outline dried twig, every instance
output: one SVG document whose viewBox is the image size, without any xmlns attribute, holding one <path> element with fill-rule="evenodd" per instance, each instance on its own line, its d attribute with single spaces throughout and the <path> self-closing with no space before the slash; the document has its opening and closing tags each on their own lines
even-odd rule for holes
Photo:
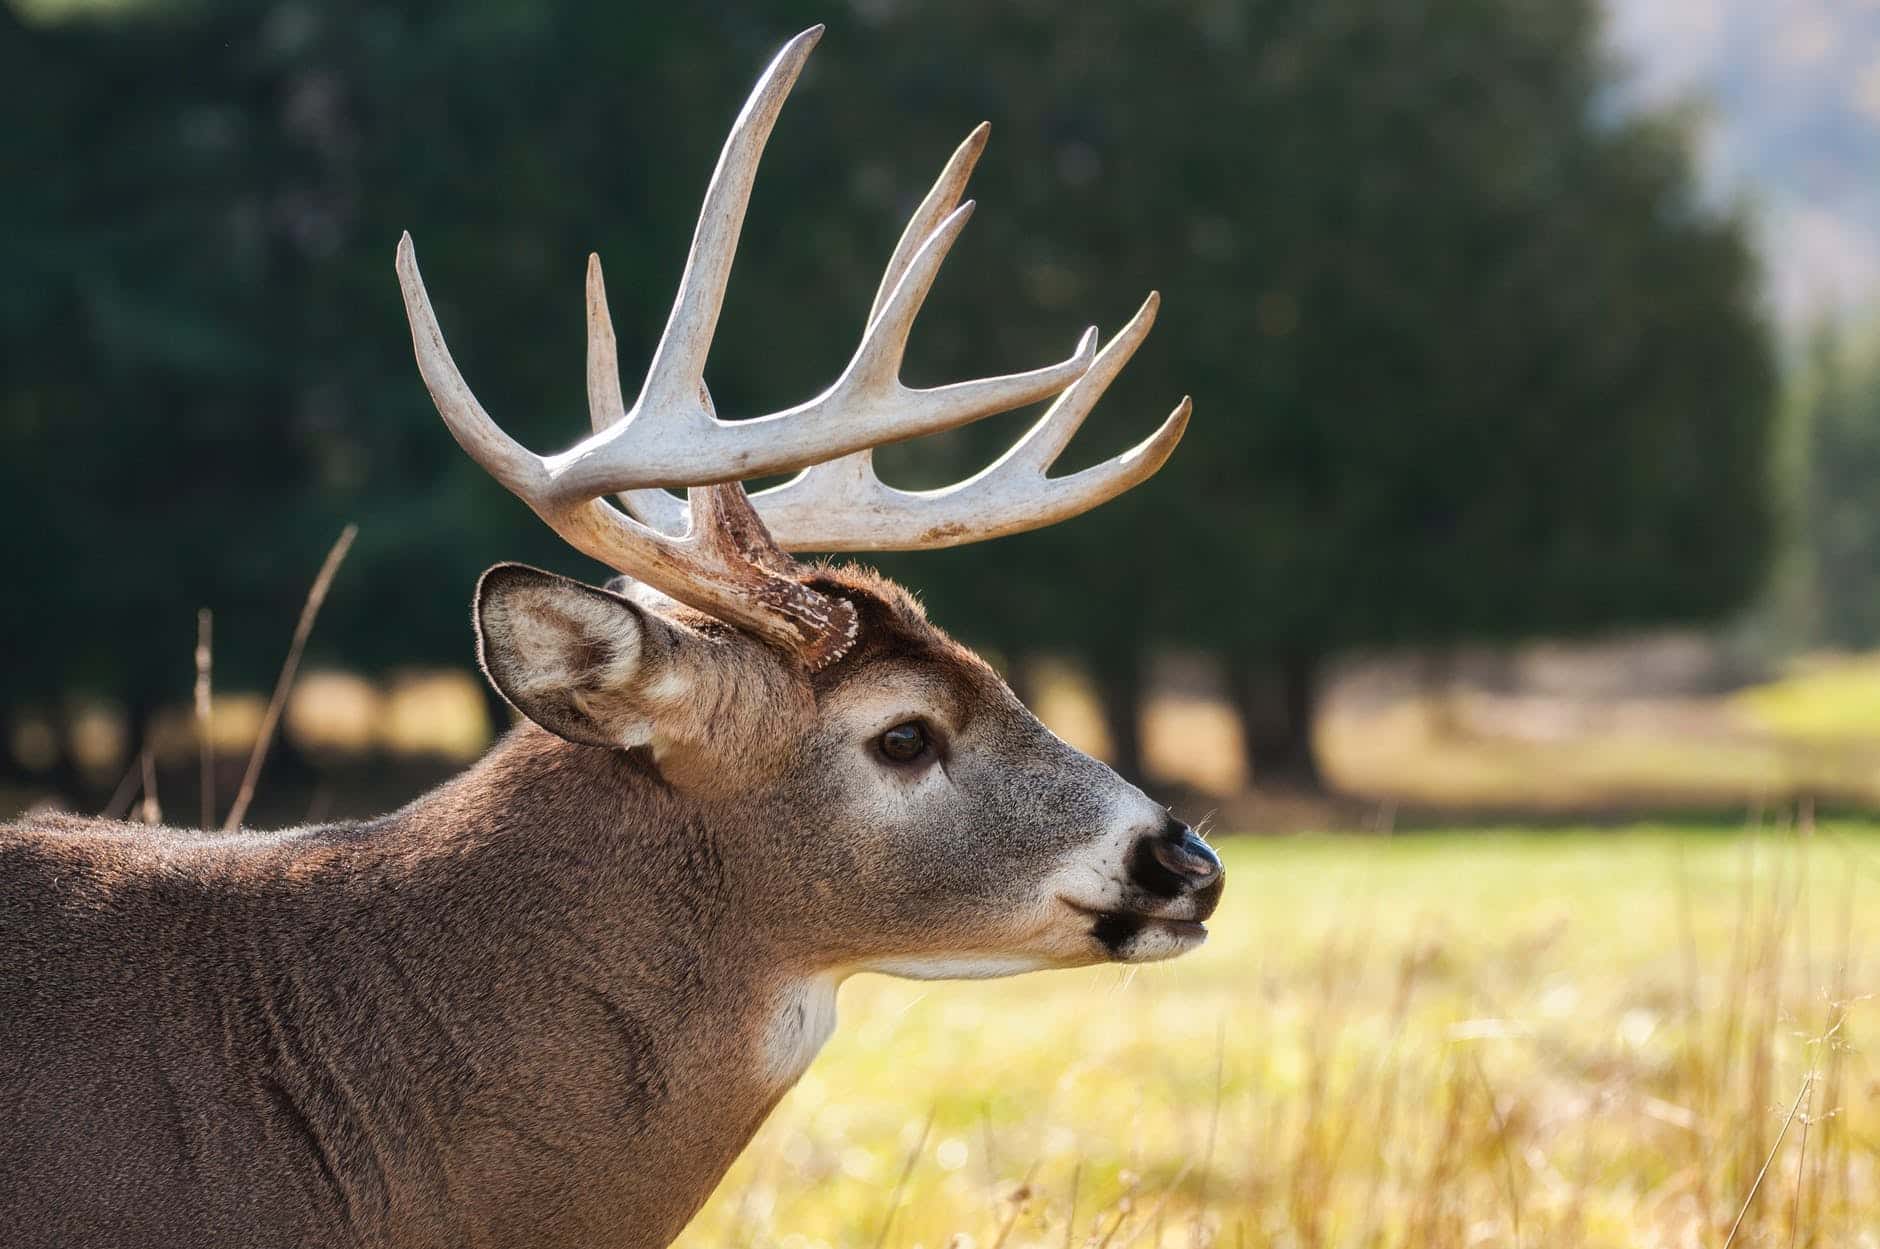
<svg viewBox="0 0 1880 1249">
<path fill-rule="evenodd" d="M 251 803 L 262 765 L 272 741 L 288 694 L 291 690 L 301 656 L 315 620 L 335 576 L 357 534 L 357 525 L 348 523 L 333 545 L 310 589 L 251 754 L 236 798 L 223 824 L 224 831 L 232 831 L 239 827 Z"/>
<path fill-rule="evenodd" d="M 1126 1203 L 1122 1203 L 1122 1207 L 1117 1210 L 1116 1215 L 1109 1227 L 1095 1243 L 1092 1249 L 1106 1249 L 1112 1239 L 1121 1226 L 1126 1220 L 1130 1212 Z"/>
<path fill-rule="evenodd" d="M 1800 1232 L 1801 1204 L 1804 1189 L 1806 1185 L 1806 1167 L 1809 1130 L 1812 1118 L 1812 1095 L 1807 1100 L 1809 1108 L 1802 1113 L 1802 1127 L 1798 1147 L 1797 1175 L 1790 1213 L 1790 1249 L 1794 1249 Z M 1811 1092 L 1814 1073 L 1811 1067 L 1808 1079 L 1805 1083 L 1805 1092 Z"/>
<path fill-rule="evenodd" d="M 1788 1130 L 1798 1113 L 1814 1082 L 1815 1074 L 1812 1068 L 1805 1076 L 1801 1087 L 1767 1155 L 1723 1244 L 1722 1249 L 1730 1249 L 1762 1183 L 1780 1148 Z"/>
<path fill-rule="evenodd" d="M 197 641 L 194 655 L 196 674 L 194 689 L 194 704 L 199 756 L 201 827 L 208 830 L 214 826 L 214 746 L 211 735 L 212 687 L 212 614 L 209 608 L 200 608 L 197 615 Z"/>
<path fill-rule="evenodd" d="M 132 759 L 101 814 L 101 818 L 108 820 L 120 820 L 127 814 L 137 793 L 142 777 L 142 755 Z"/>
<path fill-rule="evenodd" d="M 142 821 L 148 825 L 156 825 L 161 823 L 161 811 L 158 795 L 153 753 L 147 745 L 142 752 L 140 758 L 143 792 L 140 814 Z"/>
</svg>

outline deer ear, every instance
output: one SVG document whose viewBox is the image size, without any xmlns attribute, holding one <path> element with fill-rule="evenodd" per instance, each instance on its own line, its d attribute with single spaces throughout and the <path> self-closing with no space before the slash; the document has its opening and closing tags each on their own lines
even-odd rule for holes
<svg viewBox="0 0 1880 1249">
<path fill-rule="evenodd" d="M 480 665 L 496 690 L 525 716 L 548 731 L 575 743 L 621 748 L 653 744 L 661 705 L 682 700 L 688 683 L 686 655 L 692 638 L 623 596 L 519 564 L 501 564 L 487 570 L 478 583 L 474 609 Z"/>
</svg>

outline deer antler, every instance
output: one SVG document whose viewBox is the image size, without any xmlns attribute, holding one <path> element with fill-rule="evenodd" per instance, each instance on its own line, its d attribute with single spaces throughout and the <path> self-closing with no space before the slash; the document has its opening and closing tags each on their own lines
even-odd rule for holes
<svg viewBox="0 0 1880 1249">
<path fill-rule="evenodd" d="M 1062 479 L 1044 476 L 1153 326 L 1160 299 L 1153 291 L 1135 316 L 1101 351 L 1089 371 L 1063 391 L 1042 418 L 998 460 L 971 478 L 942 489 L 909 493 L 886 485 L 873 472 L 872 447 L 806 469 L 790 481 L 753 495 L 752 503 L 781 548 L 794 551 L 933 550 L 1044 527 L 1096 507 L 1153 475 L 1164 464 L 1185 431 L 1192 403 L 1185 397 L 1155 433 L 1127 452 Z M 909 221 L 890 260 L 869 312 L 870 325 L 877 319 L 927 237 L 954 213 L 986 141 L 990 126 L 982 122 L 957 149 Z M 596 260 L 589 269 L 589 406 L 598 433 L 611 410 L 601 388 L 615 377 L 613 333 Z M 623 491 L 620 501 L 638 520 L 667 532 L 683 532 L 687 524 L 685 502 L 661 489 Z"/>
<path fill-rule="evenodd" d="M 802 656 L 814 669 L 838 659 L 854 640 L 854 609 L 802 585 L 783 549 L 856 550 L 943 546 L 1045 525 L 1095 506 L 1155 472 L 1179 440 L 1189 414 L 1187 401 L 1143 444 L 1116 459 L 1058 480 L 1043 475 L 1154 321 L 1155 295 L 1098 357 L 1092 328 L 1068 360 L 1027 372 L 914 390 L 898 380 L 908 334 L 941 264 L 973 210 L 960 196 L 987 136 L 983 124 L 957 150 L 914 215 L 891 258 L 855 354 L 830 389 L 802 405 L 770 415 L 730 422 L 717 419 L 702 377 L 761 150 L 822 26 L 791 39 L 767 68 L 734 124 L 711 179 L 675 302 L 636 401 L 626 408 L 598 257 L 588 270 L 588 389 L 593 434 L 565 453 L 540 457 L 505 434 L 476 400 L 450 356 L 417 267 L 409 234 L 399 242 L 397 266 L 420 371 L 445 423 L 462 447 L 572 545 L 605 564 Z M 945 490 L 912 494 L 887 487 L 872 472 L 872 447 L 948 429 L 1055 394 L 1059 400 L 1019 443 L 982 474 Z M 801 475 L 751 501 L 737 483 L 748 477 L 798 469 Z M 604 501 L 617 492 L 630 515 Z M 689 502 L 665 492 L 687 486 Z"/>
</svg>

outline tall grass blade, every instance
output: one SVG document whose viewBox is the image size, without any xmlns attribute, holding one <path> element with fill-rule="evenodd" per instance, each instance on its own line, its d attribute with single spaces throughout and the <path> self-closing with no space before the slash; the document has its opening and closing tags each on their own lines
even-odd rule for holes
<svg viewBox="0 0 1880 1249">
<path fill-rule="evenodd" d="M 358 532 L 357 524 L 347 524 L 329 552 L 309 591 L 241 782 L 240 788 L 223 825 L 225 832 L 239 828 L 252 800 L 261 770 L 294 680 L 304 647 L 333 580 Z"/>
</svg>

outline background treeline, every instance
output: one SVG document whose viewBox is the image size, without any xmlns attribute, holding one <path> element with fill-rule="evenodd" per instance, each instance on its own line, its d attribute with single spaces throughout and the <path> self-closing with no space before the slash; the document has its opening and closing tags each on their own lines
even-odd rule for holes
<svg viewBox="0 0 1880 1249">
<path fill-rule="evenodd" d="M 155 0 L 76 12 L 0 8 L 0 440 L 0 555 L 7 569 L 5 711 L 101 692 L 130 708 L 134 738 L 153 707 L 185 696 L 196 607 L 215 607 L 220 682 L 263 686 L 324 548 L 348 519 L 362 534 L 316 634 L 315 655 L 363 671 L 467 659 L 466 599 L 478 569 L 504 557 L 595 575 L 461 454 L 441 428 L 416 377 L 390 263 L 399 231 L 412 229 L 452 347 L 488 408 L 538 449 L 566 446 L 584 431 L 581 272 L 589 249 L 605 257 L 623 360 L 636 369 L 661 325 L 718 143 L 752 79 L 783 38 L 818 19 L 832 24 L 766 155 L 709 375 L 722 415 L 769 412 L 815 393 L 844 362 L 906 213 L 974 122 L 994 123 L 974 189 L 983 204 L 915 331 L 908 377 L 917 384 L 1021 368 L 1061 356 L 1086 321 L 1114 330 L 1153 287 L 1166 296 L 1159 328 L 1065 459 L 1069 470 L 1137 440 L 1186 392 L 1198 412 L 1186 443 L 1157 480 L 1072 526 L 886 565 L 930 594 L 950 628 L 1012 661 L 1042 648 L 1075 656 L 1097 677 L 1123 766 L 1133 767 L 1146 659 L 1159 648 L 1202 649 L 1224 662 L 1258 781 L 1315 783 L 1309 726 L 1325 661 L 1354 648 L 1556 636 L 1722 617 L 1755 597 L 1777 548 L 1782 499 L 1776 362 L 1741 221 L 1701 200 L 1679 120 L 1622 109 L 1590 0 L 1224 0 L 855 4 L 400 4 Z M 1807 517 L 1827 573 L 1875 550 L 1856 498 L 1877 446 L 1873 373 L 1825 372 L 1803 439 L 1836 446 Z M 968 474 L 1021 429 L 1027 413 L 883 454 L 890 479 L 921 486 Z M 1870 587 L 1848 628 L 1880 629 Z"/>
</svg>

